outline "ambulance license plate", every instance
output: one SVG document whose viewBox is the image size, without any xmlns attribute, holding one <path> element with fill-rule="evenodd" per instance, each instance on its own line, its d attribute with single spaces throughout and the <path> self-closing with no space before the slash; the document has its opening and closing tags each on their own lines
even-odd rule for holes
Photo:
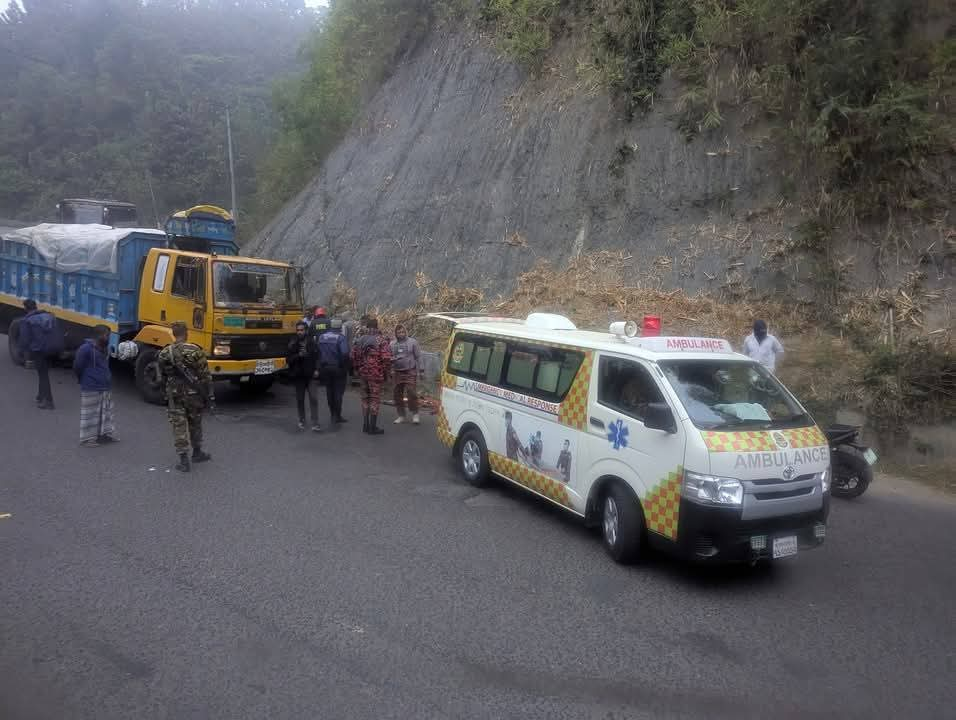
<svg viewBox="0 0 956 720">
<path fill-rule="evenodd" d="M 257 360 L 254 373 L 256 375 L 269 375 L 275 373 L 275 360 Z"/>
<path fill-rule="evenodd" d="M 773 559 L 796 555 L 798 551 L 797 536 L 786 536 L 773 539 Z"/>
<path fill-rule="evenodd" d="M 869 465 L 874 465 L 877 461 L 877 454 L 871 449 L 866 449 L 863 454 L 864 458 Z"/>
</svg>

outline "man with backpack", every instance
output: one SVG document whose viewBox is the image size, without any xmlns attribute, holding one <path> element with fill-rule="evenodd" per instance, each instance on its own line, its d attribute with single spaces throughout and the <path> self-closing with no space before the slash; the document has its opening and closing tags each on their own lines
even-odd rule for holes
<svg viewBox="0 0 956 720">
<path fill-rule="evenodd" d="M 346 422 L 342 414 L 342 407 L 350 356 L 348 343 L 342 331 L 342 322 L 337 319 L 333 319 L 329 330 L 319 335 L 318 341 L 319 363 L 319 376 L 326 389 L 327 401 L 331 416 L 332 422 L 340 424 Z"/>
<path fill-rule="evenodd" d="M 27 299 L 22 303 L 27 315 L 19 322 L 18 346 L 38 373 L 38 391 L 36 399 L 38 408 L 51 410 L 55 409 L 49 377 L 48 355 L 56 350 L 56 322 L 54 316 L 47 311 L 38 309 L 37 304 L 33 299 Z"/>
</svg>

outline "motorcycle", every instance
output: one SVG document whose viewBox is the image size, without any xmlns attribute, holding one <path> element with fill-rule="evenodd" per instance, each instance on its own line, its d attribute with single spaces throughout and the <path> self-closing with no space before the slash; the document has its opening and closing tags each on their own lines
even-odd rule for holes
<svg viewBox="0 0 956 720">
<path fill-rule="evenodd" d="M 841 425 L 832 425 L 824 430 L 830 447 L 831 461 L 831 492 L 833 496 L 849 499 L 858 497 L 864 493 L 874 478 L 872 467 L 877 461 L 877 455 L 873 450 L 858 441 L 860 430 L 859 426 Z"/>
</svg>

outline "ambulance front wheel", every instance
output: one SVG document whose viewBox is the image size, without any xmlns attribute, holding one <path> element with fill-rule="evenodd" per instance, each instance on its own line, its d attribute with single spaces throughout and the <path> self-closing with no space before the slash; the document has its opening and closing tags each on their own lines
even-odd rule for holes
<svg viewBox="0 0 956 720">
<path fill-rule="evenodd" d="M 620 482 L 613 482 L 607 490 L 602 500 L 602 533 L 604 545 L 610 556 L 616 561 L 623 564 L 633 563 L 640 559 L 643 547 L 644 527 L 643 515 L 639 502 Z"/>
<path fill-rule="evenodd" d="M 468 483 L 476 487 L 486 486 L 490 475 L 490 471 L 487 448 L 483 436 L 478 430 L 473 429 L 464 433 L 459 446 L 458 457 L 462 473 Z"/>
</svg>

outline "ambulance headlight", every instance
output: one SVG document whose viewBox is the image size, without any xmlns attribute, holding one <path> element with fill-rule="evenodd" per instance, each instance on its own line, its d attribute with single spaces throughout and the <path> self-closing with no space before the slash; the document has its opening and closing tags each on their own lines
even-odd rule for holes
<svg viewBox="0 0 956 720">
<path fill-rule="evenodd" d="M 816 478 L 820 483 L 822 492 L 826 493 L 830 490 L 830 485 L 829 470 L 825 470 L 816 474 Z"/>
<path fill-rule="evenodd" d="M 732 478 L 725 478 L 684 471 L 683 492 L 684 497 L 697 503 L 724 506 L 741 506 L 743 498 L 743 487 L 740 481 Z"/>
</svg>

